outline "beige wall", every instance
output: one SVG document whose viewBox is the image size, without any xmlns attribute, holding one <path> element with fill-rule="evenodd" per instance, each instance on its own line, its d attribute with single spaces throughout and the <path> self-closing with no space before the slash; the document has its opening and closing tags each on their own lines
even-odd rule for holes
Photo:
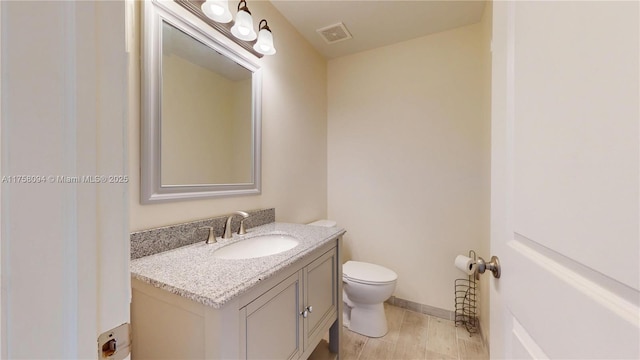
<svg viewBox="0 0 640 360">
<path fill-rule="evenodd" d="M 395 296 L 447 310 L 454 310 L 453 281 L 465 275 L 452 266 L 455 256 L 480 247 L 488 242 L 489 134 L 489 120 L 485 102 L 482 25 L 476 24 L 328 61 L 328 216 L 346 228 L 345 249 L 351 258 L 380 264 L 396 271 L 399 276 Z"/>
<path fill-rule="evenodd" d="M 238 209 L 251 209 L 275 207 L 278 221 L 303 223 L 326 216 L 327 147 L 326 134 L 327 103 L 326 88 L 326 62 L 267 1 L 254 1 L 249 6 L 255 19 L 267 18 L 275 37 L 276 55 L 263 57 L 260 61 L 263 68 L 262 158 L 262 195 L 144 205 L 140 205 L 140 130 L 139 65 L 136 60 L 139 55 L 139 48 L 134 45 L 130 58 L 130 125 L 129 129 L 130 199 L 130 229 L 133 231 L 225 214 Z M 139 39 L 139 35 L 135 33 L 134 38 Z"/>
</svg>

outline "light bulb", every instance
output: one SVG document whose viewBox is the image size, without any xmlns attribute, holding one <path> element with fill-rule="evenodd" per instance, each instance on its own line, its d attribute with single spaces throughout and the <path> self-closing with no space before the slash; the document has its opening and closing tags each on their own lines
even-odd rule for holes
<svg viewBox="0 0 640 360">
<path fill-rule="evenodd" d="M 250 33 L 250 29 L 244 26 L 238 26 L 238 32 L 243 35 L 246 35 Z"/>
<path fill-rule="evenodd" d="M 264 55 L 272 55 L 276 53 L 275 48 L 273 44 L 273 36 L 267 24 L 266 20 L 262 19 L 259 26 L 260 29 L 258 35 L 257 41 L 253 48 L 256 51 Z"/>
<path fill-rule="evenodd" d="M 256 39 L 257 35 L 253 28 L 253 22 L 251 14 L 247 10 L 240 9 L 236 16 L 236 21 L 232 28 L 231 27 L 231 32 L 236 38 L 247 41 L 252 41 Z"/>
<path fill-rule="evenodd" d="M 224 13 L 224 9 L 220 6 L 218 4 L 214 4 L 212 5 L 211 6 L 211 12 L 216 15 L 221 15 Z"/>
<path fill-rule="evenodd" d="M 201 5 L 201 9 L 206 16 L 211 19 L 217 22 L 222 23 L 229 23 L 232 19 L 232 15 L 228 8 L 228 0 L 208 0 Z"/>
</svg>

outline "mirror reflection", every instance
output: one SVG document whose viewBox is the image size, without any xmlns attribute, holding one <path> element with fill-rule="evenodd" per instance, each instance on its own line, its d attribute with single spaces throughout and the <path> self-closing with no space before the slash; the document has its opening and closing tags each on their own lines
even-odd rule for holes
<svg viewBox="0 0 640 360">
<path fill-rule="evenodd" d="M 251 183 L 252 179 L 253 152 L 252 109 L 252 72 L 165 21 L 162 21 L 161 98 L 160 157 L 160 186 Z"/>
</svg>

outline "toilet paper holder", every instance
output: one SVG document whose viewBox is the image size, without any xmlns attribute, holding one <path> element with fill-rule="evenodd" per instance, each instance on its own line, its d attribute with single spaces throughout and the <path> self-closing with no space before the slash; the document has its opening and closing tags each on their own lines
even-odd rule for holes
<svg viewBox="0 0 640 360">
<path fill-rule="evenodd" d="M 476 279 L 479 279 L 479 275 L 483 273 L 487 270 L 491 271 L 491 272 L 495 278 L 500 278 L 501 274 L 501 268 L 498 256 L 492 256 L 489 262 L 486 262 L 482 257 L 478 257 L 476 264 L 477 268 L 476 273 Z"/>
<path fill-rule="evenodd" d="M 478 325 L 479 325 L 477 313 L 477 288 L 478 276 L 476 264 L 477 258 L 476 252 L 470 249 L 468 259 L 472 261 L 474 272 L 468 273 L 462 269 L 472 270 L 465 267 L 459 269 L 468 274 L 467 278 L 461 279 L 456 279 L 454 282 L 455 306 L 455 326 L 464 326 L 467 331 L 471 334 L 479 332 Z M 457 263 L 456 267 L 460 268 Z"/>
</svg>

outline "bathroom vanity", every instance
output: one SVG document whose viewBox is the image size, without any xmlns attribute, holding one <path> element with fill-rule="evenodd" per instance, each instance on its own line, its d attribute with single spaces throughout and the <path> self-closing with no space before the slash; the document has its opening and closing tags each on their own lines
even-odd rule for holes
<svg viewBox="0 0 640 360">
<path fill-rule="evenodd" d="M 212 244 L 199 243 L 133 260 L 131 264 L 133 295 L 132 303 L 133 359 L 154 359 L 169 358 L 194 359 L 306 359 L 328 331 L 331 351 L 338 352 L 341 331 L 342 279 L 340 262 L 342 229 L 293 224 L 272 223 L 251 229 L 246 235 Z M 294 237 L 299 243 L 296 247 L 274 255 L 245 259 L 219 259 L 214 252 L 225 246 L 261 235 L 262 234 L 280 234 Z"/>
</svg>

